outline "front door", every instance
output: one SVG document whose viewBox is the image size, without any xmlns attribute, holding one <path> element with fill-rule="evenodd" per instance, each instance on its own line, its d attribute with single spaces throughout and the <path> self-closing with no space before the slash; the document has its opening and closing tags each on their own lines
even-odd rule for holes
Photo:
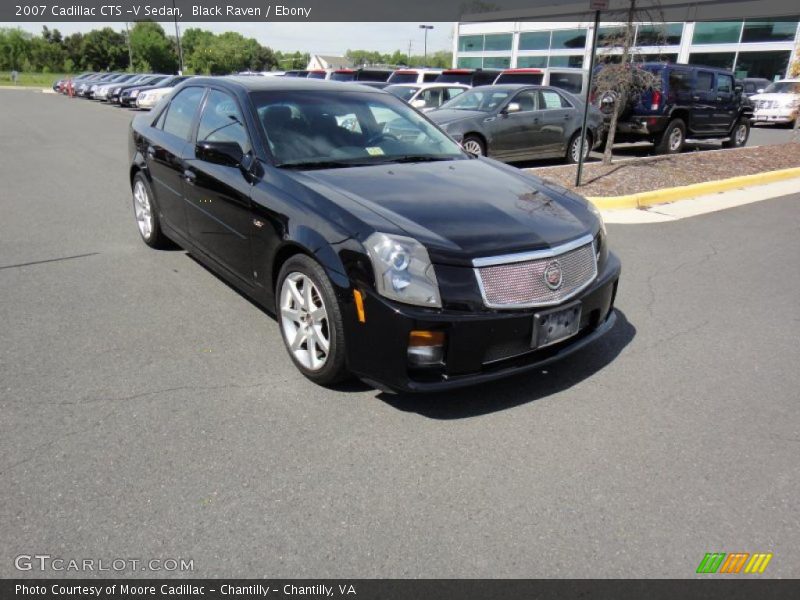
<svg viewBox="0 0 800 600">
<path fill-rule="evenodd" d="M 252 227 L 251 192 L 250 182 L 240 167 L 218 164 L 198 159 L 195 152 L 196 145 L 192 145 L 187 157 L 184 174 L 184 186 L 188 209 L 189 230 L 193 242 L 232 272 L 248 282 L 252 281 L 251 238 Z M 196 143 L 204 141 L 237 142 L 245 154 L 252 152 L 250 140 L 241 111 L 235 98 L 224 92 L 210 88 L 203 107 L 197 129 Z"/>
</svg>

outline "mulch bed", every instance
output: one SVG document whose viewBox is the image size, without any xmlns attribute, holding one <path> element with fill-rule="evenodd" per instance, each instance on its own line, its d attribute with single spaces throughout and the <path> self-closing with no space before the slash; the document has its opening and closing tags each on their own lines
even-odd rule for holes
<svg viewBox="0 0 800 600">
<path fill-rule="evenodd" d="M 585 163 L 582 175 L 583 184 L 579 189 L 574 186 L 577 167 L 573 164 L 561 167 L 534 168 L 529 171 L 547 180 L 577 191 L 582 195 L 595 197 L 624 195 L 729 178 L 733 177 L 789 168 L 800 167 L 800 143 L 789 143 L 780 145 L 749 147 L 718 151 L 693 151 L 675 155 L 648 157 L 630 160 L 623 159 L 606 166 L 599 162 Z"/>
</svg>

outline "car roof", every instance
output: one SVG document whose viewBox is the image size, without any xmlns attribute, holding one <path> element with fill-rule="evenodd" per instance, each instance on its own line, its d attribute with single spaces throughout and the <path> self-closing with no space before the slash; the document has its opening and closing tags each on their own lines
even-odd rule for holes
<svg viewBox="0 0 800 600">
<path fill-rule="evenodd" d="M 364 92 L 368 90 L 357 82 L 342 82 L 317 79 L 282 77 L 253 77 L 232 75 L 217 77 L 195 77 L 189 80 L 193 86 L 202 85 L 219 85 L 234 90 L 247 92 L 264 91 L 319 91 Z"/>
<path fill-rule="evenodd" d="M 405 87 L 419 89 L 425 89 L 439 87 L 462 87 L 467 89 L 471 89 L 470 85 L 453 82 L 428 82 L 426 83 L 399 83 L 395 84 L 391 83 L 389 85 L 393 87 Z"/>
</svg>

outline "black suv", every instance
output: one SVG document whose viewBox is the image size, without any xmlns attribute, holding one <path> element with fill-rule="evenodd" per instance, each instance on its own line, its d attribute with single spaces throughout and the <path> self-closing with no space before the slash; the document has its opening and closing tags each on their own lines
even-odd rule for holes
<svg viewBox="0 0 800 600">
<path fill-rule="evenodd" d="M 656 154 L 680 153 L 686 138 L 699 139 L 723 139 L 724 147 L 740 147 L 746 143 L 749 133 L 752 105 L 743 94 L 741 85 L 737 84 L 731 71 L 711 67 L 660 63 L 642 63 L 639 67 L 653 73 L 661 83 L 621 104 L 615 142 L 652 141 Z M 605 95 L 595 100 L 609 119 L 614 105 L 608 101 L 614 97 Z"/>
</svg>

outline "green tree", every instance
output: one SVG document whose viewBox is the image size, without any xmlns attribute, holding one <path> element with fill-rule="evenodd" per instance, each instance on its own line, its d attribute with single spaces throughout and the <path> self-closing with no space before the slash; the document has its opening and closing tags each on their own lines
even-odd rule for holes
<svg viewBox="0 0 800 600">
<path fill-rule="evenodd" d="M 0 28 L 0 70 L 21 70 L 25 62 L 30 56 L 31 40 L 32 36 L 18 28 Z"/>
<path fill-rule="evenodd" d="M 65 64 L 68 59 L 73 69 L 77 70 L 87 68 L 84 61 L 83 50 L 83 33 L 74 33 L 63 39 L 63 46 L 66 57 Z"/>
<path fill-rule="evenodd" d="M 125 70 L 128 66 L 129 58 L 124 34 L 117 32 L 107 27 L 99 30 L 93 30 L 83 36 L 82 45 L 83 67 L 96 71 L 107 70 Z"/>
<path fill-rule="evenodd" d="M 130 33 L 130 40 L 134 69 L 144 71 L 152 69 L 157 72 L 171 73 L 177 71 L 177 58 L 173 42 L 166 35 L 162 27 L 157 23 L 150 21 L 141 21 L 136 23 Z"/>
<path fill-rule="evenodd" d="M 61 71 L 64 67 L 65 53 L 62 47 L 56 43 L 51 43 L 42 37 L 35 37 L 30 40 L 29 62 L 30 61 L 31 70 L 46 72 L 56 72 Z"/>
</svg>

